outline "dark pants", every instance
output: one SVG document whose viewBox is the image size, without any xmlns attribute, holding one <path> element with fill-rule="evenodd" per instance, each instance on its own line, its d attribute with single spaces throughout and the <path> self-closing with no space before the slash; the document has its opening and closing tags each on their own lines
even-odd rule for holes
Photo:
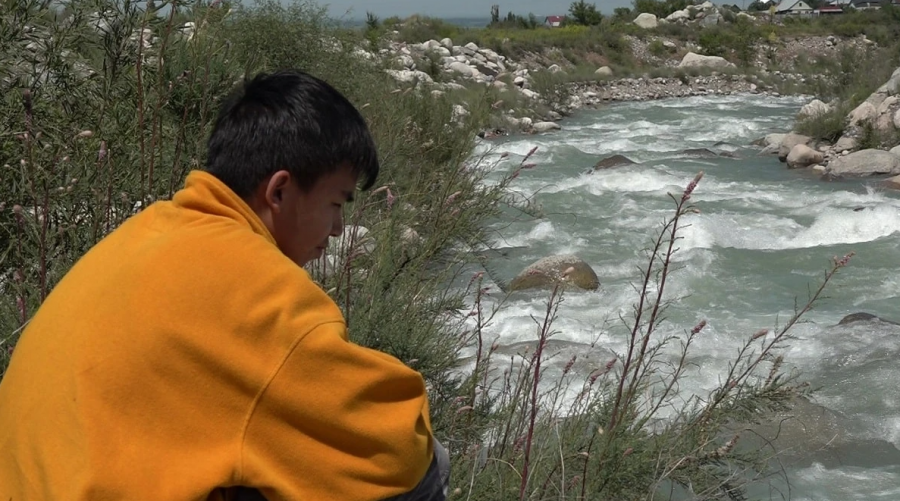
<svg viewBox="0 0 900 501">
<path fill-rule="evenodd" d="M 383 500 L 385 501 L 445 501 L 448 492 L 450 469 L 449 456 L 447 451 L 435 438 L 434 443 L 434 457 L 424 477 L 412 491 Z M 267 501 L 265 497 L 256 489 L 241 487 L 237 489 L 235 501 Z"/>
</svg>

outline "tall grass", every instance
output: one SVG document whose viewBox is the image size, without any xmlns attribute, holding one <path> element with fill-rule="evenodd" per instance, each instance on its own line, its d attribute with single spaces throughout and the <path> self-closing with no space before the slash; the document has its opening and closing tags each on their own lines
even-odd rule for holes
<svg viewBox="0 0 900 501">
<path fill-rule="evenodd" d="M 620 332 L 629 340 L 624 353 L 611 353 L 598 346 L 585 347 L 570 357 L 560 372 L 551 375 L 545 367 L 556 331 L 553 325 L 566 292 L 565 271 L 550 291 L 543 316 L 534 318 L 534 343 L 513 356 L 500 356 L 496 344 L 487 349 L 484 330 L 503 303 L 485 312 L 483 275 L 477 273 L 470 284 L 475 299 L 470 322 L 477 343 L 472 372 L 464 386 L 471 389 L 456 398 L 448 440 L 457 477 L 456 496 L 467 499 L 743 499 L 748 487 L 780 473 L 771 450 L 743 446 L 743 431 L 754 423 L 767 422 L 774 413 L 790 408 L 792 401 L 810 392 L 794 373 L 783 373 L 781 351 L 791 339 L 790 331 L 819 298 L 826 285 L 851 257 L 838 258 L 803 307 L 779 329 L 750 333 L 722 377 L 722 384 L 707 395 L 688 397 L 678 390 L 691 363 L 692 344 L 704 332 L 705 319 L 679 336 L 658 332 L 665 310 L 672 304 L 666 291 L 667 280 L 675 272 L 672 259 L 677 250 L 680 232 L 696 209 L 690 202 L 702 173 L 673 199 L 673 216 L 663 223 L 647 253 L 648 260 L 635 283 L 637 295 L 633 314 L 622 327 L 605 326 L 611 332 Z M 585 375 L 572 370 L 580 359 L 603 361 Z"/>
<path fill-rule="evenodd" d="M 789 339 L 788 329 L 809 309 L 804 307 L 781 331 L 751 335 L 723 378 L 723 384 L 708 395 L 684 400 L 678 390 L 702 323 L 679 336 L 659 334 L 658 327 L 670 300 L 665 293 L 680 230 L 694 210 L 689 201 L 700 177 L 673 199 L 674 216 L 656 234 L 638 279 L 635 312 L 622 333 L 629 340 L 627 353 L 611 354 L 585 376 L 575 374 L 575 358 L 555 377 L 546 369 L 559 305 L 566 295 L 564 279 L 550 292 L 544 317 L 536 320 L 534 350 L 505 359 L 485 335 L 497 310 L 487 307 L 483 272 L 468 276 L 480 260 L 472 251 L 492 244 L 484 227 L 506 209 L 533 211 L 512 189 L 531 156 L 507 169 L 507 157 L 490 164 L 472 155 L 476 131 L 492 121 L 504 98 L 498 89 L 473 88 L 437 95 L 419 86 L 399 85 L 382 71 L 391 64 L 357 56 L 367 38 L 333 25 L 316 4 L 263 1 L 247 7 L 217 3 L 165 3 L 152 13 L 129 1 L 77 0 L 59 5 L 43 0 L 5 0 L 0 15 L 0 170 L 0 375 L 5 369 L 19 334 L 52 288 L 81 255 L 130 216 L 155 201 L 173 196 L 189 170 L 203 166 L 205 142 L 219 101 L 238 81 L 261 70 L 300 66 L 333 83 L 361 109 L 375 134 L 384 168 L 378 186 L 348 207 L 346 234 L 338 248 L 309 267 L 313 275 L 344 310 L 352 340 L 390 353 L 423 374 L 430 392 L 435 432 L 451 451 L 454 465 L 453 490 L 467 499 L 738 499 L 745 485 L 770 472 L 763 449 L 739 450 L 740 437 L 726 431 L 740 424 L 767 420 L 767 411 L 787 407 L 792 397 L 806 391 L 794 374 L 783 374 L 778 352 Z M 473 371 L 459 368 L 463 349 L 475 351 Z M 673 364 L 661 355 L 668 346 L 678 346 L 679 358 Z M 505 169 L 500 182 L 485 183 L 487 173 Z M 192 34 L 181 29 L 185 21 L 196 23 Z M 824 280 L 847 263 L 841 259 Z"/>
</svg>

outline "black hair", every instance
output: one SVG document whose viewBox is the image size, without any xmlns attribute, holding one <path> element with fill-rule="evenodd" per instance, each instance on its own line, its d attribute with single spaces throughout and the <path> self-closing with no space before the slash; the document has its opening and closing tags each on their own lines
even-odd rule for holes
<svg viewBox="0 0 900 501">
<path fill-rule="evenodd" d="M 288 170 L 302 190 L 309 190 L 321 176 L 335 171 L 343 165 L 347 165 L 364 180 L 362 189 L 367 191 L 374 183 L 380 170 L 374 141 L 362 115 L 342 94 L 326 82 L 300 70 L 285 70 L 270 74 L 262 73 L 239 87 L 222 104 L 208 143 L 207 171 L 219 179 L 240 197 L 248 198 L 265 179 L 279 170 Z"/>
</svg>

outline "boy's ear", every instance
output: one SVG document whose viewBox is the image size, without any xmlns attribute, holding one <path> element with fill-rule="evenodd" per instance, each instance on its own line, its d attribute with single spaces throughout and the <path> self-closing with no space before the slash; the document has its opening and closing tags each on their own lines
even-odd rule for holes
<svg viewBox="0 0 900 501">
<path fill-rule="evenodd" d="M 263 196 L 265 205 L 274 213 L 279 213 L 283 208 L 286 192 L 289 187 L 292 180 L 291 174 L 285 170 L 280 170 L 271 175 L 265 182 Z"/>
</svg>

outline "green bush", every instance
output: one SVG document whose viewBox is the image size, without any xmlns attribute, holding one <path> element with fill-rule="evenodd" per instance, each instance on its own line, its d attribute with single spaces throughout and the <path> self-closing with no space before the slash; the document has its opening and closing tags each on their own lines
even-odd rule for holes
<svg viewBox="0 0 900 501">
<path fill-rule="evenodd" d="M 405 41 L 411 43 L 419 43 L 434 39 L 439 41 L 445 38 L 450 38 L 455 40 L 464 30 L 456 26 L 437 18 L 416 15 L 408 18 L 399 23 L 395 23 L 393 29 L 399 31 L 398 40 Z"/>
<path fill-rule="evenodd" d="M 668 52 L 662 41 L 658 40 L 653 40 L 648 46 L 649 52 L 655 56 L 659 57 L 663 57 Z"/>
<path fill-rule="evenodd" d="M 832 108 L 829 112 L 811 117 L 807 117 L 800 120 L 796 123 L 794 128 L 798 133 L 806 135 L 818 140 L 822 140 L 834 143 L 840 138 L 847 124 L 846 116 L 849 111 L 848 107 L 845 105 Z"/>
<path fill-rule="evenodd" d="M 701 30 L 698 41 L 701 48 L 704 54 L 710 56 L 716 56 L 723 57 L 729 54 L 730 48 L 734 43 L 733 35 L 730 31 L 717 27 Z"/>
<path fill-rule="evenodd" d="M 751 21 L 741 19 L 727 27 L 718 26 L 705 28 L 700 32 L 698 42 L 706 55 L 723 57 L 738 62 L 745 67 L 751 67 L 758 51 L 757 44 L 762 38 L 760 31 Z"/>
</svg>

